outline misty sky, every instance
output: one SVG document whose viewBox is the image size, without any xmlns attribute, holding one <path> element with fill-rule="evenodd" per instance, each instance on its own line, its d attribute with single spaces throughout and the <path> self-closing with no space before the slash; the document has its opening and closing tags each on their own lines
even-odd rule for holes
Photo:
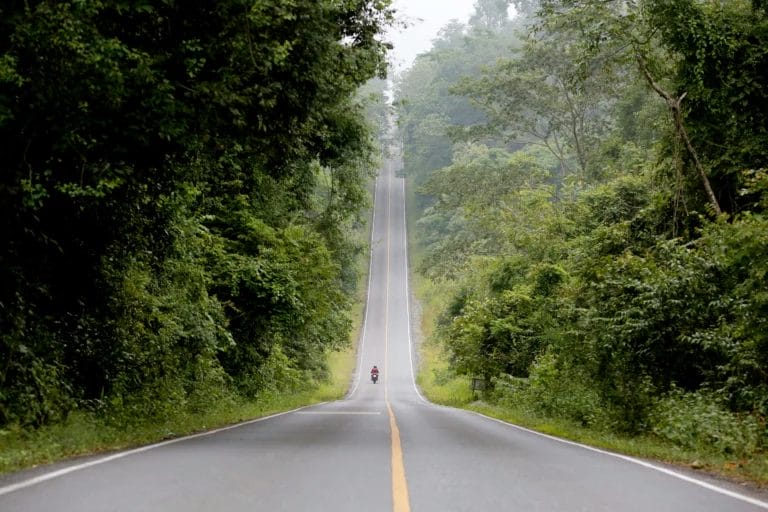
<svg viewBox="0 0 768 512">
<path fill-rule="evenodd" d="M 405 30 L 401 29 L 392 30 L 389 34 L 389 39 L 395 46 L 393 54 L 395 66 L 399 70 L 409 66 L 417 55 L 426 51 L 431 47 L 431 42 L 437 35 L 440 29 L 452 19 L 457 19 L 462 22 L 466 22 L 474 11 L 474 0 L 396 0 L 392 3 L 398 14 L 398 19 L 408 21 L 408 26 Z"/>
</svg>

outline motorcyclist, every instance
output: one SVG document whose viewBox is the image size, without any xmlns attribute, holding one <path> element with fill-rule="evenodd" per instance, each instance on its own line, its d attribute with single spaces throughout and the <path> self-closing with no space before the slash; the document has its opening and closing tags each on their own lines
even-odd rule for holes
<svg viewBox="0 0 768 512">
<path fill-rule="evenodd" d="M 378 378 L 379 374 L 379 370 L 376 365 L 373 365 L 373 366 L 370 372 L 371 376 L 371 380 L 375 383 Z"/>
</svg>

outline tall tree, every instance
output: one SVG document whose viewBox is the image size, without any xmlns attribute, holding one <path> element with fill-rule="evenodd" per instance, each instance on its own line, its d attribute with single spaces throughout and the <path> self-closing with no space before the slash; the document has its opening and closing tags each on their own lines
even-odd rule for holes
<svg viewBox="0 0 768 512">
<path fill-rule="evenodd" d="M 476 0 L 474 5 L 475 13 L 470 17 L 469 24 L 471 27 L 493 31 L 499 31 L 509 24 L 509 18 L 508 11 L 511 0 Z"/>
<path fill-rule="evenodd" d="M 236 380 L 259 369 L 275 347 L 309 367 L 319 367 L 318 354 L 344 337 L 344 292 L 353 248 L 343 233 L 363 201 L 371 144 L 354 97 L 357 87 L 373 76 L 384 73 L 386 46 L 379 36 L 391 18 L 388 2 L 367 0 L 302 2 L 261 0 L 183 3 L 163 0 L 123 1 L 6 2 L 0 8 L 0 233 L 0 358 L 6 363 L 0 375 L 0 422 L 42 422 L 63 412 L 75 400 L 148 396 L 145 391 L 168 384 L 182 397 L 194 384 L 195 374 L 221 380 L 220 359 Z M 317 277 L 306 274 L 311 266 L 318 270 Z"/>
<path fill-rule="evenodd" d="M 669 109 L 673 130 L 673 138 L 679 140 L 682 149 L 685 185 L 692 197 L 702 196 L 714 212 L 733 212 L 742 208 L 736 191 L 740 186 L 740 169 L 765 165 L 764 143 L 765 118 L 751 113 L 764 111 L 762 88 L 754 84 L 763 83 L 766 66 L 765 37 L 766 15 L 764 5 L 746 0 L 734 2 L 701 2 L 697 0 L 625 2 L 567 1 L 548 0 L 542 3 L 543 26 L 556 30 L 560 27 L 577 26 L 582 34 L 579 45 L 583 58 L 603 60 L 631 59 L 648 85 L 661 97 Z M 729 121 L 724 123 L 726 111 Z"/>
</svg>

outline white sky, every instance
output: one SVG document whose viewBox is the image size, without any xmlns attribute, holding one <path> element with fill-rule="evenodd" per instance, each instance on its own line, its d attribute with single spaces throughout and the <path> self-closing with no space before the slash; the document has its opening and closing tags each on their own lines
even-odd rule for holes
<svg viewBox="0 0 768 512">
<path fill-rule="evenodd" d="M 475 0 L 394 0 L 393 6 L 397 11 L 397 17 L 399 21 L 406 21 L 408 25 L 405 29 L 397 28 L 389 32 L 388 39 L 394 44 L 393 59 L 396 70 L 400 70 L 411 65 L 417 55 L 430 49 L 432 40 L 435 39 L 440 29 L 446 25 L 451 19 L 456 19 L 465 24 L 473 12 Z"/>
</svg>

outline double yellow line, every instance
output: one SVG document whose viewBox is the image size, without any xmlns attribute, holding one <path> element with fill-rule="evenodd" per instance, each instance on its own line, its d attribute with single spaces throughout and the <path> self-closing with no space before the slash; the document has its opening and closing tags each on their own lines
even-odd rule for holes
<svg viewBox="0 0 768 512">
<path fill-rule="evenodd" d="M 389 303 L 390 259 L 391 246 L 390 242 L 391 210 L 391 177 L 392 173 L 391 164 L 389 162 L 387 197 L 387 239 L 386 248 L 387 252 L 386 281 L 384 339 L 385 337 L 385 370 L 384 374 L 385 398 L 390 424 L 392 453 L 391 454 L 392 490 L 393 504 L 393 512 L 410 512 L 410 505 L 407 481 L 405 471 L 400 435 L 395 416 L 388 398 L 388 343 Z"/>
</svg>

